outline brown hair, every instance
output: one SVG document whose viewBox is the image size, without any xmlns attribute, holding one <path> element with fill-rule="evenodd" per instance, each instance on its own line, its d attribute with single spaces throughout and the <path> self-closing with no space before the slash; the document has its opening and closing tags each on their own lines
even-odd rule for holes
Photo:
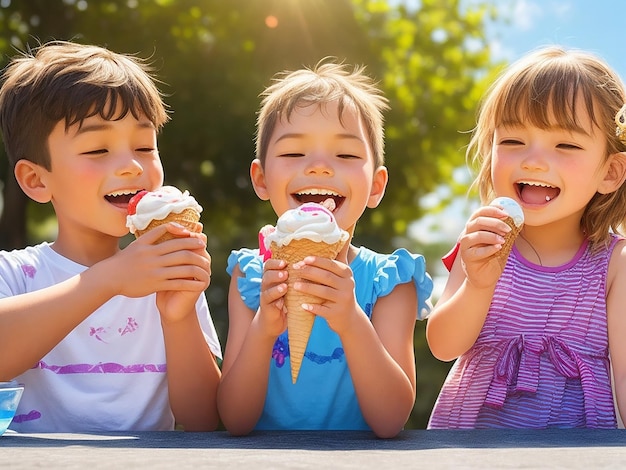
<svg viewBox="0 0 626 470">
<path fill-rule="evenodd" d="M 3 84 L 0 90 L 0 128 L 9 160 L 13 167 L 19 159 L 27 159 L 50 170 L 50 159 L 47 143 L 50 134 L 59 121 L 64 121 L 67 128 L 97 114 L 107 120 L 123 119 L 129 112 L 135 117 L 145 115 L 153 124 L 158 132 L 169 119 L 166 106 L 151 74 L 152 70 L 145 61 L 134 56 L 119 54 L 98 46 L 84 45 L 61 41 L 53 41 L 13 57 L 3 74 Z"/>
<path fill-rule="evenodd" d="M 626 151 L 626 146 L 616 135 L 616 115 L 626 102 L 626 93 L 620 77 L 601 59 L 587 52 L 576 50 L 566 50 L 560 47 L 550 46 L 535 50 L 507 68 L 492 85 L 481 104 L 477 122 L 467 152 L 468 160 L 480 168 L 473 186 L 478 188 L 482 203 L 487 203 L 495 196 L 491 174 L 493 137 L 496 127 L 503 125 L 532 125 L 542 129 L 549 129 L 557 123 L 559 127 L 569 130 L 589 132 L 581 127 L 580 120 L 576 114 L 576 103 L 582 102 L 592 123 L 604 134 L 606 142 L 606 159 L 611 154 Z M 581 227 L 592 243 L 602 243 L 608 240 L 610 228 L 617 232 L 626 218 L 626 186 L 622 185 L 617 191 L 607 194 L 596 193 L 588 204 L 581 219 Z"/>
<path fill-rule="evenodd" d="M 270 138 L 278 121 L 282 118 L 289 119 L 295 108 L 315 103 L 321 104 L 339 100 L 339 119 L 347 105 L 355 105 L 365 127 L 374 156 L 376 167 L 384 165 L 384 125 L 383 112 L 388 109 L 387 100 L 371 78 L 364 74 L 365 67 L 359 66 L 350 69 L 344 64 L 322 60 L 312 69 L 306 68 L 291 72 L 283 72 L 276 75 L 273 83 L 261 94 L 263 98 L 257 120 L 256 155 L 264 165 Z"/>
</svg>

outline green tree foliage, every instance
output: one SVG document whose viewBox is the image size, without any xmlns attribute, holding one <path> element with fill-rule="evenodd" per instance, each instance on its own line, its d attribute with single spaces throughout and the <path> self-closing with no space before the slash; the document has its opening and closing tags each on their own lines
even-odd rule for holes
<svg viewBox="0 0 626 470">
<path fill-rule="evenodd" d="M 440 184 L 454 184 L 452 170 L 463 164 L 467 136 L 462 133 L 473 126 L 476 104 L 485 87 L 483 78 L 491 67 L 484 31 L 485 20 L 493 13 L 480 3 L 464 11 L 459 0 L 421 0 L 414 9 L 400 2 L 376 0 L 17 0 L 0 2 L 0 66 L 14 53 L 56 38 L 96 44 L 149 59 L 155 67 L 173 116 L 160 137 L 159 144 L 168 183 L 189 189 L 204 207 L 203 220 L 213 260 L 213 279 L 207 294 L 220 336 L 225 342 L 227 327 L 226 298 L 229 279 L 224 270 L 230 249 L 256 245 L 258 227 L 276 220 L 269 204 L 257 200 L 249 181 L 249 164 L 254 155 L 254 131 L 260 93 L 276 72 L 310 66 L 329 55 L 353 64 L 366 64 L 369 73 L 379 80 L 392 105 L 386 119 L 387 165 L 390 170 L 390 184 L 382 204 L 375 210 L 366 212 L 356 232 L 356 242 L 384 252 L 412 243 L 405 237 L 408 224 L 422 216 L 419 199 Z M 50 206 L 39 206 L 20 196 L 3 156 L 0 170 L 5 204 L 0 224 L 0 248 L 20 247 L 46 236 L 40 229 L 51 214 Z M 423 427 L 448 365 L 437 363 L 428 352 L 421 323 L 416 334 L 419 386 L 416 410 L 408 427 Z"/>
</svg>

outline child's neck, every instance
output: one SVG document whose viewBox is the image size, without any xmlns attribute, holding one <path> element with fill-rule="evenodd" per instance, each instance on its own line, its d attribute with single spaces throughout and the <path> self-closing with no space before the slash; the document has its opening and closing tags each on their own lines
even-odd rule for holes
<svg viewBox="0 0 626 470">
<path fill-rule="evenodd" d="M 52 245 L 55 252 L 79 264 L 89 267 L 105 259 L 109 258 L 119 251 L 119 239 L 109 236 L 101 237 L 96 240 L 69 240 L 60 234 Z"/>
<path fill-rule="evenodd" d="M 550 267 L 560 266 L 565 264 L 572 260 L 580 248 L 586 237 L 580 228 L 565 227 L 564 225 L 552 224 L 536 227 L 526 226 L 525 225 L 516 241 L 515 246 L 522 256 L 529 261 L 538 265 Z"/>
</svg>

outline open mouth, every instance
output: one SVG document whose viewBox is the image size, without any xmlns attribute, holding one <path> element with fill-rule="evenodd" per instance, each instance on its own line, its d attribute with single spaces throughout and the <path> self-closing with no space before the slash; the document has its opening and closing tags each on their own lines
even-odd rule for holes
<svg viewBox="0 0 626 470">
<path fill-rule="evenodd" d="M 518 197 L 524 204 L 535 205 L 545 204 L 555 199 L 560 193 L 560 188 L 549 185 L 550 184 L 535 182 L 520 182 L 516 184 Z"/>
<path fill-rule="evenodd" d="M 311 202 L 321 204 L 328 199 L 332 199 L 335 204 L 335 211 L 339 208 L 345 199 L 345 197 L 333 191 L 322 189 L 309 189 L 292 194 L 292 196 L 301 204 Z"/>
<path fill-rule="evenodd" d="M 131 198 L 141 190 L 122 190 L 114 192 L 105 195 L 105 199 L 110 203 L 117 207 L 126 209 Z"/>
</svg>

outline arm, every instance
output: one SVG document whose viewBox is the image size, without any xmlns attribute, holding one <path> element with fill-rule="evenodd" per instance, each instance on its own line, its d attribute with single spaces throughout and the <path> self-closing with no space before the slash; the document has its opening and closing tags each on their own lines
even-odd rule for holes
<svg viewBox="0 0 626 470">
<path fill-rule="evenodd" d="M 269 370 L 273 347 L 277 337 L 286 329 L 286 315 L 283 308 L 283 297 L 287 289 L 285 265 L 284 261 L 268 260 L 265 264 L 261 287 L 260 307 L 256 314 L 245 305 L 238 291 L 237 280 L 241 275 L 238 266 L 234 269 L 229 289 L 228 309 L 229 313 L 229 323 L 228 338 L 222 370 L 223 375 L 218 392 L 218 407 L 221 419 L 228 431 L 235 435 L 245 435 L 253 429 L 261 415 L 265 400 L 269 376 Z"/>
<path fill-rule="evenodd" d="M 10 380 L 31 367 L 54 347 L 85 318 L 115 295 L 124 295 L 130 297 L 141 297 L 159 290 L 190 289 L 196 282 L 179 277 L 193 275 L 195 267 L 185 265 L 190 255 L 185 248 L 197 249 L 203 242 L 189 238 L 177 240 L 172 244 L 151 245 L 168 229 L 162 226 L 134 242 L 111 257 L 95 264 L 80 274 L 52 286 L 36 291 L 0 299 L 0 380 Z"/>
<path fill-rule="evenodd" d="M 198 268 L 194 274 L 194 282 L 191 290 L 165 291 L 157 292 L 157 305 L 161 314 L 161 321 L 164 337 L 166 356 L 168 388 L 170 405 L 177 424 L 181 425 L 187 431 L 211 431 L 216 429 L 219 423 L 216 401 L 217 390 L 221 374 L 216 361 L 205 339 L 198 317 L 196 306 L 198 298 L 209 287 L 211 271 L 211 259 L 204 245 L 193 252 L 196 256 L 191 264 Z M 206 236 L 200 233 L 191 235 L 206 243 Z"/>
<path fill-rule="evenodd" d="M 206 342 L 194 308 L 183 319 L 172 323 L 163 320 L 162 323 L 165 343 L 169 397 L 170 405 L 177 424 L 181 424 L 185 431 L 211 431 L 217 428 L 219 421 L 216 402 L 217 390 L 221 374 L 214 356 Z"/>
<path fill-rule="evenodd" d="M 98 264 L 78 275 L 51 287 L 28 293 L 0 299 L 0 373 L 0 380 L 5 381 L 10 380 L 32 367 L 75 327 L 95 310 L 114 295 L 115 287 L 111 284 L 101 282 L 110 275 L 105 266 Z"/>
<path fill-rule="evenodd" d="M 499 250 L 504 240 L 502 236 L 511 229 L 500 219 L 507 217 L 503 211 L 493 206 L 480 207 L 471 217 L 459 241 L 460 245 L 459 254 L 455 260 L 442 295 L 427 320 L 426 335 L 429 346 L 434 356 L 441 360 L 447 361 L 452 360 L 464 353 L 473 345 L 483 326 L 492 298 L 496 284 L 502 272 L 502 268 L 496 259 L 490 257 Z"/>
<path fill-rule="evenodd" d="M 340 335 L 360 407 L 366 421 L 378 437 L 389 438 L 398 434 L 406 423 L 414 406 L 416 394 L 414 344 L 414 332 L 417 308 L 417 297 L 412 283 L 406 283 L 398 286 L 388 295 L 379 299 L 374 307 L 371 323 L 363 312 L 354 317 L 352 325 Z"/>
<path fill-rule="evenodd" d="M 354 295 L 346 295 L 354 292 L 354 281 L 351 270 L 346 264 L 322 258 L 309 257 L 299 264 L 302 278 L 311 282 L 295 282 L 294 288 L 325 300 L 319 305 L 305 305 L 306 309 L 326 319 L 332 329 L 340 336 L 360 408 L 367 423 L 378 437 L 386 438 L 396 436 L 407 421 L 415 401 L 415 370 L 413 336 L 417 309 L 417 297 L 413 283 L 400 284 L 388 295 L 379 299 L 375 304 L 371 322 L 358 304 Z"/>
<path fill-rule="evenodd" d="M 427 321 L 426 330 L 426 336 L 429 347 L 433 355 L 440 360 L 445 361 L 453 360 L 468 350 L 475 342 L 483 326 L 491 301 L 495 287 L 495 283 L 491 286 L 483 289 L 474 287 L 466 278 L 461 265 L 461 261 L 457 257 L 441 297 L 437 302 Z"/>
<path fill-rule="evenodd" d="M 609 350 L 613 374 L 615 399 L 617 403 L 622 422 L 626 422 L 626 344 L 624 340 L 626 333 L 626 315 L 624 315 L 624 306 L 626 302 L 626 291 L 624 287 L 626 283 L 626 242 L 621 240 L 615 248 L 610 261 L 607 285 L 607 315 Z"/>
</svg>

